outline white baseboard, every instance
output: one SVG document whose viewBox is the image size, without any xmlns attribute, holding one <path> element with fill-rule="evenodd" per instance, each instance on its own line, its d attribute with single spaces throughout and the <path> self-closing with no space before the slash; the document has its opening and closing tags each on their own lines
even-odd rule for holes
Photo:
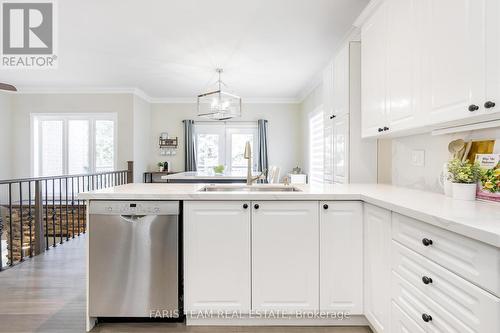
<svg viewBox="0 0 500 333">
<path fill-rule="evenodd" d="M 298 318 L 293 316 L 277 318 L 259 318 L 253 317 L 251 318 L 247 315 L 238 316 L 233 318 L 213 316 L 211 317 L 203 317 L 186 315 L 186 325 L 191 326 L 368 326 L 369 324 L 364 315 L 353 315 L 343 319 L 325 318 Z"/>
</svg>

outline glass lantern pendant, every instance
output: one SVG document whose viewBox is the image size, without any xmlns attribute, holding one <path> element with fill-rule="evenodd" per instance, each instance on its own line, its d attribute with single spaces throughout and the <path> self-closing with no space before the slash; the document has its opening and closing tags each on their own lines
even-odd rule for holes
<svg viewBox="0 0 500 333">
<path fill-rule="evenodd" d="M 197 100 L 198 116 L 200 116 L 216 120 L 225 120 L 237 117 L 241 117 L 241 108 L 242 102 L 241 97 L 224 91 L 222 89 L 222 85 L 224 84 L 221 79 L 222 68 L 217 68 L 218 78 L 217 84 L 218 86 L 218 90 L 198 95 Z"/>
</svg>

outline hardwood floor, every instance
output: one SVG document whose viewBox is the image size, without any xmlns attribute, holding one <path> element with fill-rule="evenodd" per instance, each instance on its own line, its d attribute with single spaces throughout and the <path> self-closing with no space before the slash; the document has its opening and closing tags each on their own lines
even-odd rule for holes
<svg viewBox="0 0 500 333">
<path fill-rule="evenodd" d="M 26 333 L 30 332 L 45 333 L 64 333 L 85 332 L 85 237 L 81 236 L 43 254 L 14 267 L 0 273 L 0 333 Z M 297 333 L 301 332 L 310 333 L 368 333 L 372 331 L 365 327 L 212 327 L 186 326 L 181 324 L 161 323 L 106 323 L 97 325 L 91 332 L 106 333 L 117 332 L 126 333 L 130 332 L 205 333 L 229 333 L 233 332 L 244 333 Z"/>
</svg>

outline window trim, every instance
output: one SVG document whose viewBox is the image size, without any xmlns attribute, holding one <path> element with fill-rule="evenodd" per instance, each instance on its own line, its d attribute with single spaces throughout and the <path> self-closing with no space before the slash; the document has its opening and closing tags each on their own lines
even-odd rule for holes
<svg viewBox="0 0 500 333">
<path fill-rule="evenodd" d="M 30 174 L 35 177 L 41 175 L 41 165 L 37 165 L 41 160 L 41 151 L 40 147 L 41 137 L 40 122 L 47 120 L 58 120 L 63 122 L 63 170 L 62 174 L 68 174 L 69 167 L 67 158 L 68 150 L 68 121 L 73 120 L 89 120 L 89 157 L 90 173 L 96 173 L 95 161 L 96 157 L 95 144 L 95 122 L 98 120 L 106 120 L 113 121 L 114 125 L 113 142 L 114 142 L 113 151 L 113 169 L 117 170 L 118 142 L 118 117 L 116 112 L 110 113 L 63 113 L 30 113 Z"/>
<path fill-rule="evenodd" d="M 225 166 L 227 166 L 227 170 L 232 170 L 232 159 L 231 161 L 232 151 L 230 135 L 234 133 L 238 134 L 238 131 L 242 131 L 239 133 L 245 133 L 245 130 L 251 130 L 254 137 L 252 156 L 253 162 L 252 168 L 255 173 L 258 167 L 258 162 L 257 160 L 259 148 L 258 146 L 259 142 L 258 137 L 258 124 L 252 121 L 244 122 L 224 122 L 200 121 L 194 123 L 195 143 L 195 147 L 199 146 L 197 133 L 218 134 L 221 136 L 219 151 L 220 159 Z M 212 126 L 218 129 L 212 131 L 208 130 Z"/>
<path fill-rule="evenodd" d="M 322 122 L 323 128 L 323 132 L 325 127 L 324 116 L 324 108 L 322 103 L 321 105 L 317 106 L 313 111 L 308 114 L 308 148 L 309 154 L 308 158 L 309 162 L 308 164 L 309 170 L 309 177 L 310 182 L 314 182 L 313 174 L 312 161 L 312 143 L 311 122 L 312 118 L 320 116 Z M 324 175 L 324 161 L 325 157 L 324 150 L 324 133 L 321 133 L 321 137 L 323 138 L 323 147 L 322 152 L 323 156 L 322 175 Z M 324 177 L 321 177 L 320 183 L 324 183 Z"/>
</svg>

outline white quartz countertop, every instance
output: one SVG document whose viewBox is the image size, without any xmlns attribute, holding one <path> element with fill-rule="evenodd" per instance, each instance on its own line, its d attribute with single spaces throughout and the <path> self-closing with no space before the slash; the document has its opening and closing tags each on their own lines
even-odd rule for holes
<svg viewBox="0 0 500 333">
<path fill-rule="evenodd" d="M 379 184 L 319 185 L 293 185 L 299 188 L 301 192 L 198 192 L 207 184 L 167 184 L 163 183 L 147 184 L 137 184 L 124 185 L 80 194 L 78 199 L 95 200 L 250 200 L 254 201 L 277 200 L 361 200 L 460 234 L 500 248 L 500 204 L 491 202 L 454 200 L 441 194 Z"/>
<path fill-rule="evenodd" d="M 221 174 L 216 174 L 213 172 L 189 171 L 191 172 L 183 172 L 167 175 L 162 176 L 161 179 L 168 180 L 192 180 L 207 179 L 211 179 L 218 180 L 216 179 L 233 180 L 242 180 L 246 179 L 246 172 L 228 172 Z M 261 174 L 259 173 L 253 172 L 254 176 Z"/>
</svg>

